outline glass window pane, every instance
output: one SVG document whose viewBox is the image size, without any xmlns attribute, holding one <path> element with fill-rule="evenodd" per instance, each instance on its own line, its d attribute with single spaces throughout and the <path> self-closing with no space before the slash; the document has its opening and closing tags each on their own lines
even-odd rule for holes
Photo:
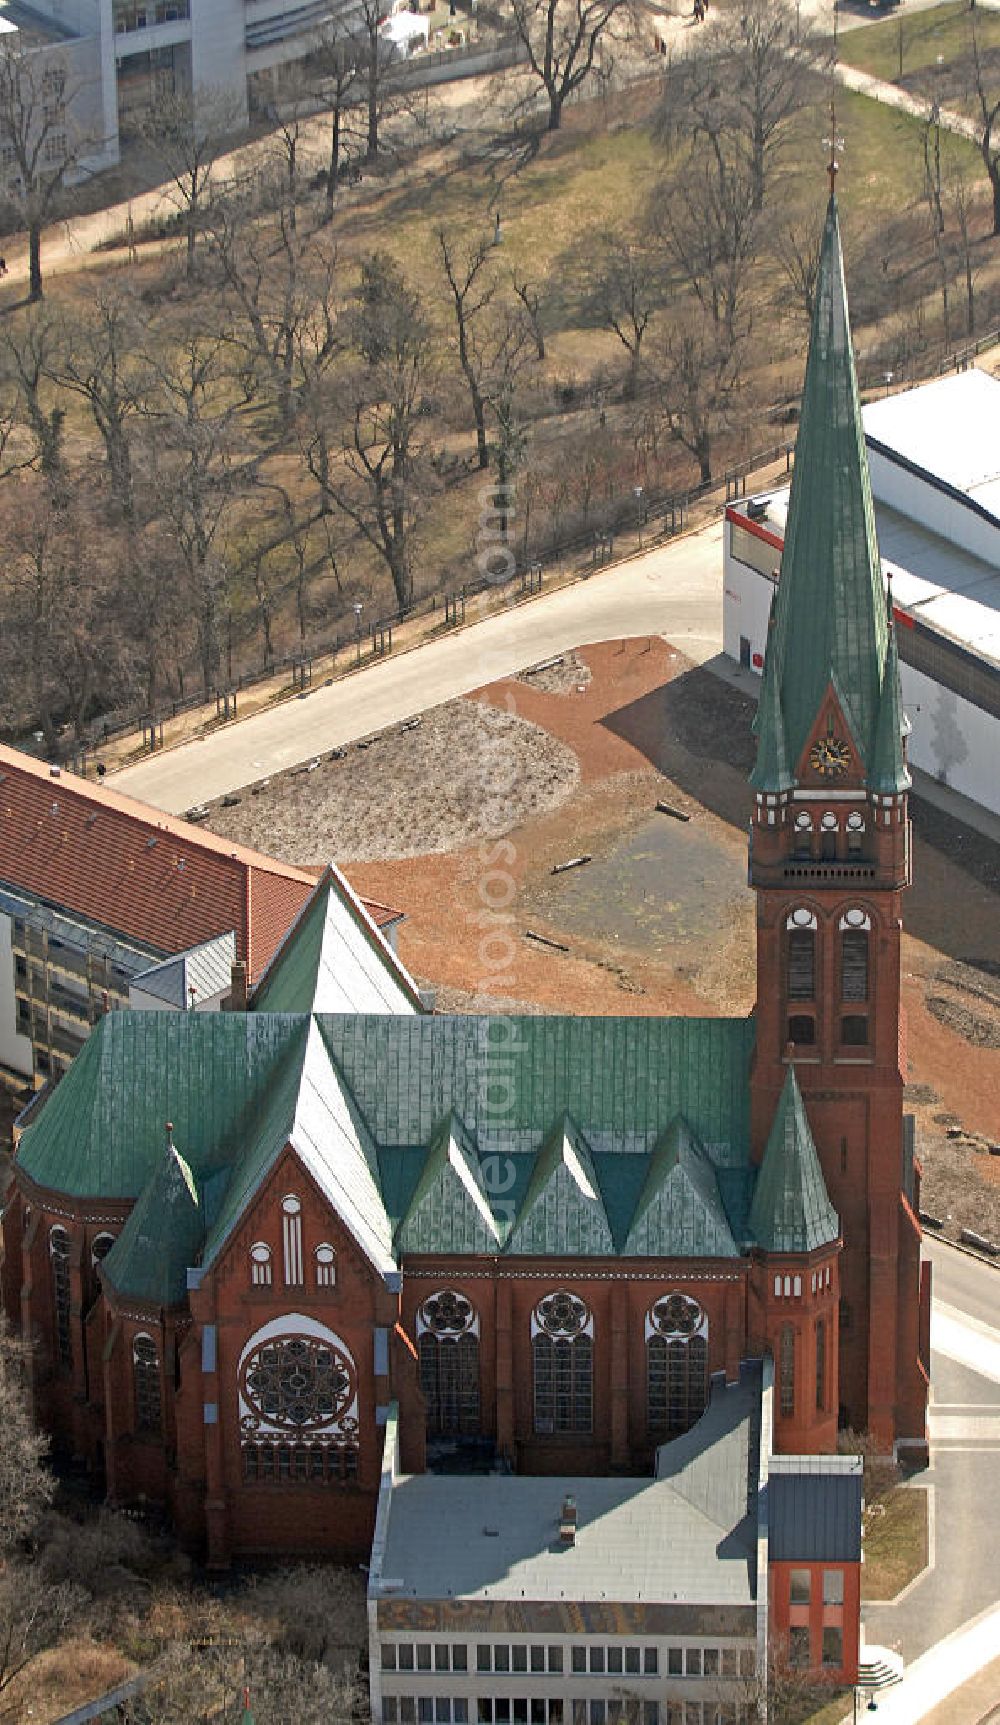
<svg viewBox="0 0 1000 1725">
<path fill-rule="evenodd" d="M 839 1626 L 828 1626 L 823 1628 L 822 1661 L 825 1667 L 841 1667 L 843 1663 L 843 1629 Z"/>
<path fill-rule="evenodd" d="M 700 1648 L 687 1648 L 685 1655 L 685 1675 L 701 1677 L 702 1671 L 702 1656 Z"/>
<path fill-rule="evenodd" d="M 412 1645 L 408 1644 L 398 1645 L 397 1652 L 399 1670 L 413 1671 L 414 1667 L 414 1655 Z"/>
<path fill-rule="evenodd" d="M 530 1667 L 532 1672 L 544 1672 L 545 1668 L 545 1649 L 543 1645 L 531 1645 L 530 1654 Z"/>
<path fill-rule="evenodd" d="M 434 1667 L 436 1671 L 448 1671 L 450 1667 L 450 1651 L 447 1644 L 436 1644 L 434 1650 Z"/>
<path fill-rule="evenodd" d="M 790 1579 L 790 1604 L 809 1604 L 811 1597 L 811 1572 L 807 1569 L 792 1569 Z"/>
<path fill-rule="evenodd" d="M 491 1647 L 487 1644 L 479 1644 L 477 1647 L 477 1670 L 481 1672 L 489 1672 L 491 1669 Z"/>
<path fill-rule="evenodd" d="M 394 1645 L 383 1643 L 381 1649 L 381 1670 L 396 1671 L 396 1649 Z"/>
<path fill-rule="evenodd" d="M 585 1673 L 587 1668 L 586 1648 L 579 1646 L 572 1647 L 572 1671 L 575 1673 Z"/>
<path fill-rule="evenodd" d="M 508 1672 L 510 1668 L 510 1648 L 505 1644 L 497 1644 L 494 1648 L 494 1671 L 499 1672 Z"/>
<path fill-rule="evenodd" d="M 638 1647 L 627 1647 L 625 1650 L 625 1669 L 627 1673 L 634 1674 L 639 1674 L 641 1668 L 640 1659 L 640 1651 Z"/>
<path fill-rule="evenodd" d="M 619 1647 L 609 1647 L 607 1651 L 607 1666 L 608 1672 L 613 1674 L 622 1672 L 623 1668 L 623 1650 Z"/>
<path fill-rule="evenodd" d="M 431 1648 L 430 1644 L 418 1644 L 416 1649 L 417 1663 L 417 1669 L 430 1671 L 432 1663 Z"/>
<path fill-rule="evenodd" d="M 827 1605 L 842 1605 L 844 1600 L 844 1572 L 838 1568 L 834 1570 L 823 1570 L 823 1603 Z"/>
<path fill-rule="evenodd" d="M 589 1651 L 589 1668 L 591 1673 L 603 1673 L 605 1668 L 605 1655 L 603 1647 L 596 1646 L 592 1646 Z"/>
<path fill-rule="evenodd" d="M 548 1658 L 548 1669 L 550 1673 L 562 1673 L 564 1668 L 563 1651 L 562 1645 L 550 1645 L 547 1650 Z"/>
<path fill-rule="evenodd" d="M 467 1647 L 463 1644 L 453 1644 L 452 1649 L 452 1669 L 456 1672 L 465 1672 L 467 1669 Z"/>
<path fill-rule="evenodd" d="M 789 1662 L 793 1669 L 808 1669 L 811 1663 L 810 1632 L 808 1626 L 797 1626 L 791 1628 L 789 1636 Z"/>
<path fill-rule="evenodd" d="M 657 1674 L 658 1667 L 657 1650 L 655 1647 L 646 1647 L 643 1652 L 643 1666 L 644 1674 L 649 1675 L 653 1675 Z"/>
</svg>

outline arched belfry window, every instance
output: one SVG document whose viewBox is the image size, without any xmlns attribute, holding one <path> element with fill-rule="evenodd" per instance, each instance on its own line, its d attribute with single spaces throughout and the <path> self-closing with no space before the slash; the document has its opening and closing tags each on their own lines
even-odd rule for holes
<svg viewBox="0 0 1000 1725">
<path fill-rule="evenodd" d="M 847 823 L 848 857 L 860 857 L 863 849 L 865 830 L 865 821 L 863 816 L 859 811 L 854 811 L 848 816 Z"/>
<path fill-rule="evenodd" d="M 427 1431 L 430 1436 L 474 1436 L 480 1428 L 479 1350 L 480 1323 L 478 1314 L 467 1297 L 451 1289 L 444 1289 L 429 1296 L 418 1309 L 416 1323 L 421 1388 L 426 1402 Z"/>
<path fill-rule="evenodd" d="M 110 1251 L 115 1242 L 116 1236 L 108 1232 L 102 1232 L 95 1236 L 91 1245 L 91 1266 L 96 1269 L 97 1265 L 103 1261 Z"/>
<path fill-rule="evenodd" d="M 55 1331 L 56 1355 L 60 1367 L 67 1372 L 72 1369 L 73 1358 L 71 1318 L 70 1244 L 68 1234 L 64 1228 L 57 1225 L 50 1230 L 49 1241 Z"/>
<path fill-rule="evenodd" d="M 790 1001 L 811 1001 L 815 998 L 817 919 L 815 913 L 804 906 L 793 910 L 786 919 L 786 976 L 787 996 Z"/>
<path fill-rule="evenodd" d="M 162 1420 L 160 1372 L 160 1364 L 157 1345 L 151 1336 L 143 1333 L 135 1336 L 132 1349 L 136 1428 L 140 1430 L 160 1433 Z"/>
<path fill-rule="evenodd" d="M 840 919 L 839 927 L 841 951 L 841 996 L 843 1000 L 853 1002 L 866 1002 L 869 996 L 869 948 L 871 928 L 870 916 L 863 909 L 855 908 L 847 911 Z"/>
<path fill-rule="evenodd" d="M 540 1435 L 567 1433 L 590 1433 L 593 1421 L 593 1317 L 581 1297 L 567 1291 L 556 1291 L 540 1299 L 531 1317 L 534 1397 L 534 1431 Z"/>
<path fill-rule="evenodd" d="M 353 1356 L 341 1338 L 312 1318 L 291 1313 L 262 1326 L 244 1347 L 238 1367 L 238 1411 L 244 1481 L 254 1484 L 285 1483 L 321 1484 L 356 1480 L 359 1466 L 359 1428 L 357 1371 Z"/>
<path fill-rule="evenodd" d="M 708 1376 L 708 1319 L 699 1303 L 688 1295 L 673 1292 L 657 1300 L 646 1314 L 645 1327 L 647 1382 L 647 1427 L 650 1435 L 659 1440 L 670 1438 L 690 1428 L 702 1414 L 706 1405 Z"/>
<path fill-rule="evenodd" d="M 290 1194 L 283 1197 L 282 1204 L 284 1267 L 284 1281 L 286 1286 L 297 1286 L 303 1283 L 303 1267 L 301 1202 L 297 1196 Z"/>
<path fill-rule="evenodd" d="M 801 859 L 807 859 L 811 856 L 813 827 L 811 815 L 806 811 L 801 811 L 795 816 L 794 833 L 794 857 Z"/>
</svg>

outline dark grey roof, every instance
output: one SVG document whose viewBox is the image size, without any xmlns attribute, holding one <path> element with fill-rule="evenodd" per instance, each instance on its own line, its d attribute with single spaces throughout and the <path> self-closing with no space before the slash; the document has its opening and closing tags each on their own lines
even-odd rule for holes
<svg viewBox="0 0 1000 1725">
<path fill-rule="evenodd" d="M 863 1466 L 860 1456 L 812 1456 L 772 1456 L 770 1463 L 768 1488 L 769 1557 L 773 1561 L 800 1562 L 859 1562 L 861 1554 L 863 1483 Z"/>
</svg>

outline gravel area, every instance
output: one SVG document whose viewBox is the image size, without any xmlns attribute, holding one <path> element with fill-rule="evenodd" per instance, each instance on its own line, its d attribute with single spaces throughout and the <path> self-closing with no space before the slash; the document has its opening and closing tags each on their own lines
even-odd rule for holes
<svg viewBox="0 0 1000 1725">
<path fill-rule="evenodd" d="M 536 667 L 528 667 L 515 680 L 527 686 L 546 693 L 563 694 L 573 692 L 583 692 L 591 681 L 591 670 L 575 651 L 560 656 L 551 662 L 543 662 Z"/>
<path fill-rule="evenodd" d="M 482 701 L 460 699 L 428 711 L 422 718 L 381 733 L 251 788 L 239 798 L 210 804 L 207 823 L 212 830 L 299 865 L 335 859 L 339 862 L 408 857 L 458 850 L 475 841 L 504 834 L 527 819 L 543 815 L 567 800 L 579 781 L 579 764 L 572 749 L 537 725 Z"/>
</svg>

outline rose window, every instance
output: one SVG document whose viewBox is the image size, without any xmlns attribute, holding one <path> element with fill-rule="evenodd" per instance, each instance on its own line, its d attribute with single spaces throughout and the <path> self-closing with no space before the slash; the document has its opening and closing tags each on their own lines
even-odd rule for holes
<svg viewBox="0 0 1000 1725">
<path fill-rule="evenodd" d="M 672 1293 L 655 1303 L 650 1314 L 652 1327 L 662 1335 L 692 1336 L 702 1324 L 703 1315 L 700 1306 L 694 1299 L 680 1293 Z"/>
<path fill-rule="evenodd" d="M 536 1309 L 537 1324 L 548 1334 L 556 1336 L 572 1336 L 582 1333 L 589 1324 L 589 1313 L 584 1301 L 572 1293 L 561 1291 L 547 1296 L 540 1301 Z"/>
<path fill-rule="evenodd" d="M 426 1299 L 419 1311 L 420 1327 L 436 1335 L 458 1335 L 470 1329 L 474 1325 L 475 1313 L 470 1301 L 454 1290 L 446 1289 Z"/>
<path fill-rule="evenodd" d="M 307 1336 L 293 1336 L 264 1342 L 247 1357 L 242 1372 L 243 1397 L 251 1416 L 273 1427 L 291 1431 L 327 1426 L 341 1419 L 353 1401 L 355 1392 L 352 1367 L 348 1359 L 329 1343 Z"/>
</svg>

